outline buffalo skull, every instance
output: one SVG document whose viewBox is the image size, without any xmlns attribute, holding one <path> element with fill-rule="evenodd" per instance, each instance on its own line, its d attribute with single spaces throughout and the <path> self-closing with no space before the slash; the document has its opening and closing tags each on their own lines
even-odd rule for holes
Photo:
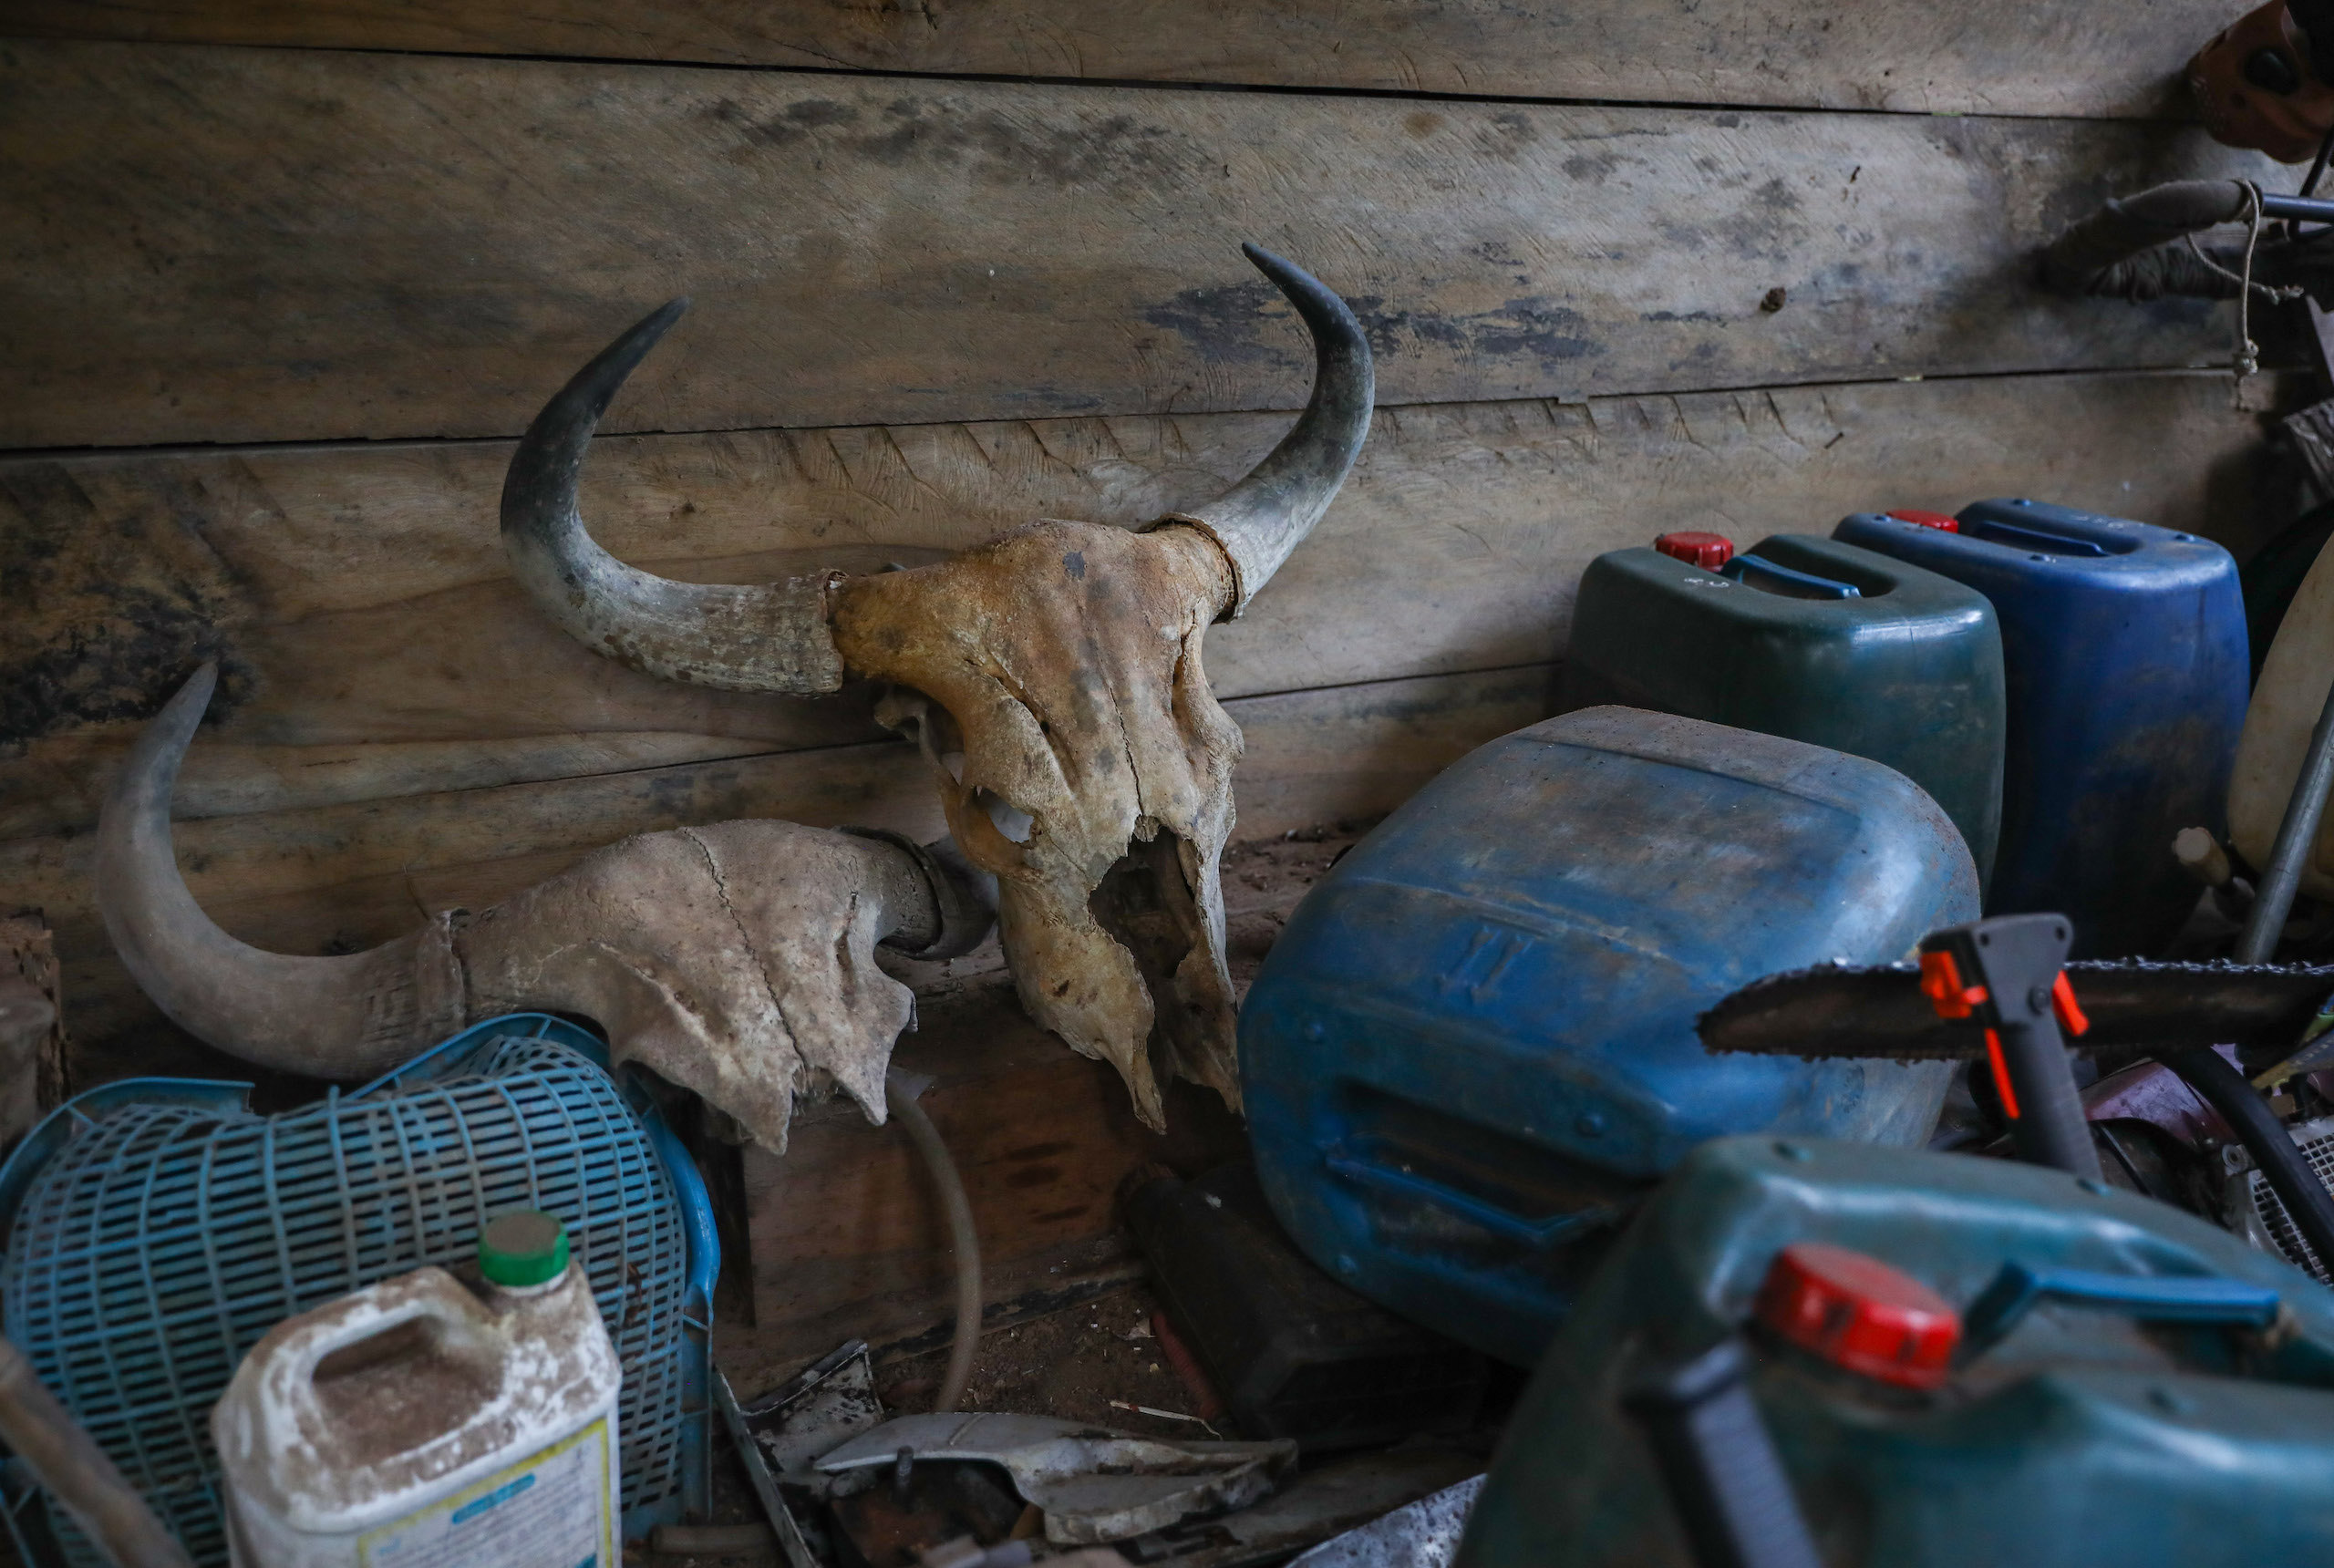
<svg viewBox="0 0 2334 1568">
<path fill-rule="evenodd" d="M 759 1141 L 781 1153 L 795 1097 L 840 1084 L 877 1123 L 884 1119 L 884 1078 L 893 1043 L 914 1018 L 914 994 L 875 964 L 878 944 L 929 959 L 965 952 L 985 936 L 990 917 L 971 881 L 906 840 L 866 830 L 822 830 L 774 820 L 733 821 L 634 837 L 588 854 L 565 872 L 483 913 L 447 912 L 408 935 L 360 954 L 325 957 L 283 955 L 245 945 L 213 924 L 186 889 L 172 855 L 169 801 L 182 756 L 212 696 L 216 669 L 203 665 L 142 732 L 102 808 L 97 863 L 100 912 L 120 957 L 150 997 L 181 1027 L 242 1060 L 320 1078 L 368 1078 L 396 1068 L 471 1021 L 529 1008 L 585 1015 L 607 1028 L 615 1059 L 637 1059 L 732 1116 Z"/>
<path fill-rule="evenodd" d="M 831 573 L 755 586 L 697 585 L 662 579 L 622 563 L 591 540 L 576 507 L 577 480 L 594 426 L 625 378 L 687 305 L 678 300 L 638 323 L 584 368 L 542 409 L 514 454 L 502 499 L 502 532 L 515 575 L 541 608 L 585 645 L 648 675 L 726 689 L 801 695 L 833 693 L 850 675 L 891 683 L 877 717 L 916 739 L 934 768 L 954 839 L 972 862 L 998 878 L 1000 934 L 1025 1008 L 1081 1053 L 1111 1061 L 1126 1080 L 1141 1120 L 1163 1129 L 1162 1077 L 1184 1076 L 1239 1106 L 1232 991 L 1225 959 L 1219 859 L 1234 820 L 1231 780 L 1242 738 L 1213 696 L 1200 657 L 1206 626 L 1238 614 L 1320 518 L 1359 452 L 1373 407 L 1372 363 L 1366 339 L 1343 301 L 1302 270 L 1252 245 L 1245 253 L 1293 304 L 1314 337 L 1317 367 L 1308 404 L 1289 435 L 1247 475 L 1210 503 L 1164 517 L 1140 532 L 1078 521 L 1038 520 L 936 565 L 859 577 Z"/>
</svg>

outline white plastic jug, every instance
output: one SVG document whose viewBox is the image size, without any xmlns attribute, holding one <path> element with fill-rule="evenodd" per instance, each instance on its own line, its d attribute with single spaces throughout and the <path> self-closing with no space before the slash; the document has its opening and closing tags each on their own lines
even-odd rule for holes
<svg viewBox="0 0 2334 1568">
<path fill-rule="evenodd" d="M 480 1243 L 484 1287 L 476 1291 L 439 1268 L 425 1268 L 358 1292 L 276 1326 L 244 1358 L 211 1418 L 225 1475 L 232 1563 L 249 1568 L 619 1568 L 616 1398 L 622 1368 L 582 1270 L 571 1262 L 565 1232 L 552 1216 L 527 1212 L 497 1217 Z"/>
<path fill-rule="evenodd" d="M 2322 551 L 2295 595 L 2278 628 L 2252 695 L 2232 777 L 2228 802 L 2230 841 L 2255 868 L 2267 869 L 2274 841 L 2314 727 L 2334 678 L 2334 550 Z M 2304 863 L 2300 891 L 2315 898 L 2334 897 L 2334 811 L 2329 811 Z"/>
</svg>

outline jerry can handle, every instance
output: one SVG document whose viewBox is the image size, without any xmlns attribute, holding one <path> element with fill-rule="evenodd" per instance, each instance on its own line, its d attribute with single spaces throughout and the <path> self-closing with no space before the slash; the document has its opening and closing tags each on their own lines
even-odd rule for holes
<svg viewBox="0 0 2334 1568">
<path fill-rule="evenodd" d="M 2104 559 L 2112 552 L 2094 541 L 1985 517 L 1962 521 L 1960 533 L 1984 542 L 2047 553 L 2091 559 Z"/>
<path fill-rule="evenodd" d="M 1965 1313 L 1961 1359 L 1966 1363 L 2005 1337 L 2031 1308 L 2047 1297 L 2126 1314 L 2139 1320 L 2263 1327 L 2275 1322 L 2282 1308 L 2278 1291 L 2219 1275 L 2143 1276 L 2009 1262 Z"/>
<path fill-rule="evenodd" d="M 1493 1233 L 1538 1250 L 1552 1247 L 1584 1233 L 1616 1222 L 1621 1212 L 1612 1205 L 1600 1205 L 1534 1221 L 1431 1179 L 1335 1148 L 1327 1154 L 1327 1165 L 1335 1173 L 1359 1185 L 1425 1202 L 1457 1215 Z"/>
<path fill-rule="evenodd" d="M 427 1267 L 399 1282 L 409 1289 L 425 1275 L 436 1274 L 427 1294 L 414 1293 L 381 1310 L 294 1327 L 274 1349 L 284 1360 L 271 1379 L 311 1414 L 318 1411 L 314 1379 L 322 1361 L 337 1351 L 391 1332 L 408 1323 L 427 1319 L 474 1333 L 488 1312 L 450 1274 Z"/>
<path fill-rule="evenodd" d="M 1784 596 L 1815 600 L 1843 600 L 1862 597 L 1861 590 L 1852 584 L 1781 565 L 1752 553 L 1738 554 L 1718 570 L 1720 575 Z"/>
<path fill-rule="evenodd" d="M 1749 1388 L 1750 1357 L 1740 1337 L 1730 1337 L 1689 1360 L 1654 1367 L 1624 1389 L 1621 1408 L 1641 1426 L 1698 1568 L 1821 1568 L 1822 1560 L 1789 1476 Z"/>
</svg>

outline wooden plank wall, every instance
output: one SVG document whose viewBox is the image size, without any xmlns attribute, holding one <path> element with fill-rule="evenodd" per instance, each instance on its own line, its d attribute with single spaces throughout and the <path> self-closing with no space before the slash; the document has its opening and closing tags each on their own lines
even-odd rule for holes
<svg viewBox="0 0 2334 1568">
<path fill-rule="evenodd" d="M 179 845 L 198 897 L 240 935 L 300 952 L 379 941 L 449 903 L 484 904 L 627 831 L 748 813 L 934 830 L 937 816 L 910 757 L 872 726 L 863 691 L 816 702 L 694 691 L 635 677 L 563 641 L 511 590 L 495 536 L 495 498 L 511 439 L 571 370 L 643 310 L 686 292 L 697 304 L 616 402 L 586 475 L 587 512 L 612 550 L 667 574 L 711 581 L 929 560 L 1032 514 L 1133 523 L 1203 499 L 1271 447 L 1306 391 L 1302 331 L 1237 253 L 1252 239 L 1300 261 L 1354 302 L 1379 352 L 1381 410 L 1346 494 L 1243 621 L 1211 634 L 1210 671 L 1244 731 L 1243 835 L 1386 810 L 1464 749 L 1546 712 L 1584 562 L 1669 527 L 1824 531 L 1845 511 L 2031 492 L 2246 542 L 2256 418 L 2231 411 L 2225 308 L 2058 303 L 2031 288 L 2030 253 L 2102 195 L 2189 173 L 2288 174 L 2214 146 L 2183 119 L 2174 78 L 2234 0 L 1971 0 L 1954 7 L 1901 0 L 1458 0 L 1434 5 L 1050 0 L 7 0 L 0 22 L 0 906 L 40 905 L 56 929 L 69 1015 L 83 1039 L 131 1041 L 155 1021 L 108 951 L 89 898 L 88 830 L 128 737 L 200 656 L 224 660 L 226 695 L 181 782 Z"/>
</svg>

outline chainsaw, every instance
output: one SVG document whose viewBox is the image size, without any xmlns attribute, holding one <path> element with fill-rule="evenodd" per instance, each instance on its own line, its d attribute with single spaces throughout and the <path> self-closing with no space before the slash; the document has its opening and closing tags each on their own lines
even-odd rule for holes
<svg viewBox="0 0 2334 1568">
<path fill-rule="evenodd" d="M 2305 1161 L 2260 1088 L 2334 1064 L 2334 966 L 2065 960 L 2072 930 L 2063 915 L 2002 916 L 1933 933 L 1919 944 L 1918 962 L 1864 968 L 1835 964 L 1769 976 L 1727 996 L 1696 1020 L 1699 1036 L 1710 1051 L 1865 1059 L 1987 1061 L 2018 1157 L 2097 1182 L 2103 1177 L 2070 1063 L 2071 1050 L 2113 1068 L 2153 1057 L 2177 1074 L 2235 1130 L 2317 1257 L 2334 1263 L 2334 1197 Z M 2235 1047 L 2238 1066 L 2217 1052 L 2218 1046 Z"/>
<path fill-rule="evenodd" d="M 2250 1073 L 2276 1069 L 2282 1078 L 2334 1065 L 2334 1033 L 2320 1033 L 2299 1055 L 2294 1049 L 2334 995 L 2334 965 L 2242 965 L 2227 962 L 2176 963 L 2136 960 L 2069 962 L 2061 971 L 2089 1027 L 2067 1046 L 2107 1070 L 2197 1046 L 2234 1044 Z M 1942 1017 L 1923 988 L 1923 969 L 1912 962 L 1869 967 L 1827 965 L 1770 975 L 1728 995 L 1697 1019 L 1699 1035 L 1710 1050 L 1822 1058 L 1976 1059 L 1988 1054 L 1981 1032 L 1964 1020 Z"/>
</svg>

